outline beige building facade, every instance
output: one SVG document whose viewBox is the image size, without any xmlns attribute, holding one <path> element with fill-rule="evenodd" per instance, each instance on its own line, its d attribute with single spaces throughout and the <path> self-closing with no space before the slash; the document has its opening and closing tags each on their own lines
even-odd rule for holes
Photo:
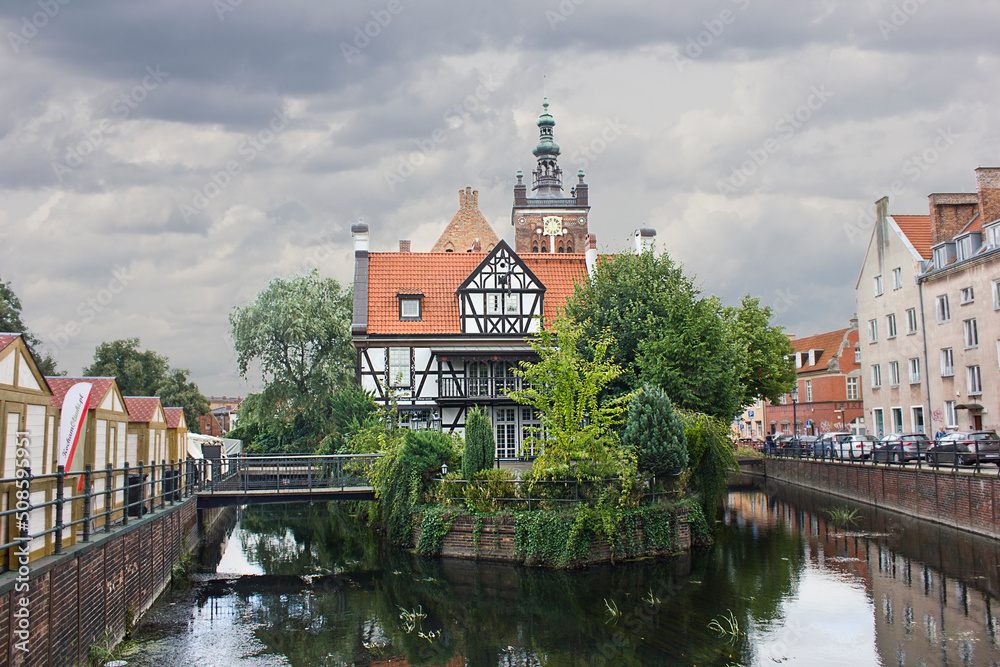
<svg viewBox="0 0 1000 667">
<path fill-rule="evenodd" d="M 889 215 L 887 198 L 876 203 L 876 222 L 856 286 L 856 300 L 861 333 L 859 348 L 865 386 L 864 407 L 871 434 L 879 436 L 894 432 L 922 432 L 931 435 L 949 430 L 1000 429 L 1000 214 L 1000 168 L 978 168 L 976 193 L 936 193 L 929 196 L 929 215 Z"/>
</svg>

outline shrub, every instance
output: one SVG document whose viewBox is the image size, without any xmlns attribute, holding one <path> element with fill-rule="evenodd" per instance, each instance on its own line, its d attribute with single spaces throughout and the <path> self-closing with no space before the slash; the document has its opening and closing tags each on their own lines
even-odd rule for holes
<svg viewBox="0 0 1000 667">
<path fill-rule="evenodd" d="M 622 444 L 635 452 L 639 471 L 651 473 L 659 477 L 667 477 L 679 474 L 688 463 L 688 451 L 683 422 L 674 410 L 666 393 L 658 387 L 646 386 L 632 401 L 626 420 Z"/>
<path fill-rule="evenodd" d="M 505 501 L 515 497 L 516 492 L 513 473 L 506 469 L 490 469 L 479 471 L 467 485 L 468 508 L 474 512 L 489 512 L 501 510 Z"/>
<path fill-rule="evenodd" d="M 495 444 L 491 421 L 484 409 L 476 407 L 470 411 L 465 428 L 465 442 L 462 472 L 466 480 L 472 480 L 479 471 L 492 468 L 494 464 Z"/>
</svg>

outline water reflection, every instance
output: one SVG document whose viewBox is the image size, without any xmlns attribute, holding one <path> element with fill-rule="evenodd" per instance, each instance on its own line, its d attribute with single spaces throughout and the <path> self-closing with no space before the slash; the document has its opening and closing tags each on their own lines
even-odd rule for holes
<svg viewBox="0 0 1000 667">
<path fill-rule="evenodd" d="M 140 649 L 129 664 L 212 665 L 426 665 L 469 666 L 544 665 L 995 665 L 999 659 L 994 611 L 997 570 L 996 544 L 861 508 L 863 523 L 851 533 L 835 529 L 821 509 L 846 504 L 790 487 L 737 490 L 728 496 L 716 548 L 701 557 L 563 572 L 446 559 L 426 560 L 381 547 L 377 536 L 350 515 L 358 507 L 291 505 L 244 509 L 227 540 L 205 565 L 219 573 L 155 608 L 139 633 Z"/>
</svg>

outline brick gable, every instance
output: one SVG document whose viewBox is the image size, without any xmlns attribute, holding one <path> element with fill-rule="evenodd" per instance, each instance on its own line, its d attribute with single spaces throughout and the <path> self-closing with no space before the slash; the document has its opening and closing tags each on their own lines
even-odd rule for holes
<svg viewBox="0 0 1000 667">
<path fill-rule="evenodd" d="M 493 248 L 499 240 L 494 231 L 479 209 L 478 204 L 478 192 L 469 187 L 459 191 L 459 197 L 460 207 L 433 247 L 431 252 L 471 252 L 475 240 L 479 239 L 481 251 L 487 252 Z"/>
</svg>

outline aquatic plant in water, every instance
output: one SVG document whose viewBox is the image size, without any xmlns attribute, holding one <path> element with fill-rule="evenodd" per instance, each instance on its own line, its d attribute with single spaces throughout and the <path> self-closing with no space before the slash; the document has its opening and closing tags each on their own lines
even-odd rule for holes
<svg viewBox="0 0 1000 667">
<path fill-rule="evenodd" d="M 851 510 L 845 507 L 837 507 L 824 510 L 829 516 L 832 522 L 836 527 L 841 528 L 856 524 L 861 518 L 857 509 Z"/>
<path fill-rule="evenodd" d="M 714 619 L 708 623 L 708 629 L 717 633 L 720 638 L 726 637 L 729 644 L 734 644 L 740 635 L 740 628 L 739 623 L 731 609 L 719 619 Z"/>
</svg>

